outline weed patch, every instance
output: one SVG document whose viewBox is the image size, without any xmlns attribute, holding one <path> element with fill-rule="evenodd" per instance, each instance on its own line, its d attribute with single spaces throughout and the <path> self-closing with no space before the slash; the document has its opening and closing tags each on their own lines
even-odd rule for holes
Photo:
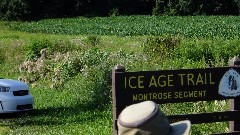
<svg viewBox="0 0 240 135">
<path fill-rule="evenodd" d="M 173 37 L 167 36 L 165 37 L 147 37 L 142 46 L 144 54 L 145 54 L 151 59 L 156 59 L 157 57 L 157 61 L 160 61 L 169 57 L 171 57 L 171 54 L 174 49 L 180 45 L 180 39 L 176 38 L 178 37 Z"/>
</svg>

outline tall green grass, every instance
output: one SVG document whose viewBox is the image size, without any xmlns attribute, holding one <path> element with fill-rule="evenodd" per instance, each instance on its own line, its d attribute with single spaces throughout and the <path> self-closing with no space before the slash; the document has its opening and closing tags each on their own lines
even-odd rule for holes
<svg viewBox="0 0 240 135">
<path fill-rule="evenodd" d="M 5 30 L 0 30 L 0 50 L 5 50 L 0 52 L 1 67 L 0 71 L 0 75 L 6 78 L 13 78 L 24 77 L 28 83 L 35 98 L 35 111 L 14 115 L 0 116 L 0 134 L 78 134 L 107 135 L 112 134 L 111 85 L 111 70 L 117 64 L 123 64 L 127 71 L 154 70 L 191 68 L 201 68 L 223 66 L 228 66 L 228 60 L 234 56 L 238 56 L 240 42 L 238 38 L 239 31 L 237 21 L 239 17 L 214 16 L 206 17 L 202 16 L 190 17 L 169 17 L 163 16 L 159 17 L 147 16 L 123 16 L 119 17 L 99 18 L 88 18 L 56 19 L 44 20 L 37 22 L 2 23 Z M 167 114 L 191 113 L 229 110 L 229 102 L 226 100 L 220 101 L 173 104 L 161 105 L 162 110 Z M 191 132 L 194 135 L 220 132 L 224 132 L 228 130 L 228 122 L 224 123 L 193 125 Z M 33 69 L 40 69 L 33 72 L 28 72 L 28 66 L 23 71 L 19 71 L 19 67 L 29 59 Z M 42 55 L 38 53 L 45 48 L 49 49 L 45 59 L 38 60 Z M 10 26 L 16 30 L 32 32 L 30 33 L 7 30 L 6 25 Z M 35 78 L 32 83 L 32 78 Z"/>
<path fill-rule="evenodd" d="M 240 21 L 240 17 L 236 16 L 187 16 L 183 17 L 177 16 L 118 16 L 114 17 L 101 17 L 87 18 L 83 17 L 64 19 L 51 19 L 43 20 L 35 22 L 17 23 L 13 25 L 10 25 L 10 28 L 16 30 L 35 33 L 35 32 L 39 32 L 53 34 L 81 35 L 106 35 L 110 36 L 114 35 L 119 36 L 138 36 L 149 35 L 160 36 L 168 34 L 169 35 L 188 37 L 207 38 L 216 38 L 218 37 L 226 39 L 236 38 L 240 36 L 239 33 L 240 25 L 238 22 Z"/>
</svg>

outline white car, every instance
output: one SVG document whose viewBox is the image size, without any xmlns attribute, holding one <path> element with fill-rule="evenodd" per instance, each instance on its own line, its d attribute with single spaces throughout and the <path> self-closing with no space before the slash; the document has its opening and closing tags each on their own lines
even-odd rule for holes
<svg viewBox="0 0 240 135">
<path fill-rule="evenodd" d="M 5 79 L 0 79 L 0 113 L 8 113 L 19 112 L 23 111 L 32 110 L 33 108 L 34 99 L 29 90 L 29 88 L 27 84 L 23 82 L 17 80 Z"/>
</svg>

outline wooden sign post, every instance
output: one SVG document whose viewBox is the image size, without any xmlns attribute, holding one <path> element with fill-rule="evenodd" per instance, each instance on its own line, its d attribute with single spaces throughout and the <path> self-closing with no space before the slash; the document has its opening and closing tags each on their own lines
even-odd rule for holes
<svg viewBox="0 0 240 135">
<path fill-rule="evenodd" d="M 236 58 L 230 65 L 230 67 L 205 68 L 201 69 L 190 69 L 170 70 L 148 71 L 130 72 L 126 72 L 123 65 L 118 65 L 113 69 L 112 74 L 112 87 L 113 109 L 113 131 L 115 135 L 117 135 L 117 119 L 120 113 L 125 107 L 129 105 L 147 100 L 151 100 L 159 104 L 171 103 L 190 102 L 201 101 L 220 100 L 231 99 L 231 110 L 227 111 L 206 113 L 192 114 L 184 114 L 174 115 L 168 116 L 170 122 L 174 122 L 187 119 L 191 121 L 192 124 L 207 123 L 214 122 L 231 121 L 230 126 L 230 131 L 240 131 L 240 97 L 240 67 L 236 66 L 238 62 Z"/>
<path fill-rule="evenodd" d="M 230 110 L 240 110 L 240 99 L 230 99 Z M 236 121 L 231 121 L 229 124 L 230 131 L 240 131 L 240 121 L 238 121 L 234 120 Z M 240 65 L 240 59 L 237 57 L 235 57 L 231 59 L 230 62 L 229 66 L 232 67 L 239 67 Z"/>
</svg>

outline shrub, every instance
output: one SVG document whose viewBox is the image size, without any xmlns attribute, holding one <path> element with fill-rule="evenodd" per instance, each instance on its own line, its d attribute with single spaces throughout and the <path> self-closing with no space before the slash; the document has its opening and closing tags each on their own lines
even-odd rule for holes
<svg viewBox="0 0 240 135">
<path fill-rule="evenodd" d="M 146 39 L 143 43 L 142 47 L 143 51 L 148 57 L 160 60 L 170 56 L 172 52 L 180 43 L 180 39 L 176 38 L 177 37 L 166 36 L 164 37 L 150 37 L 146 38 Z"/>
<path fill-rule="evenodd" d="M 28 60 L 21 64 L 19 68 L 20 71 L 24 77 L 22 78 L 27 82 L 28 82 L 32 83 L 38 81 L 40 78 L 44 80 L 51 80 L 50 85 L 53 88 L 59 88 L 72 78 L 79 74 L 89 74 L 89 70 L 93 68 L 94 67 L 101 67 L 109 57 L 109 53 L 105 51 L 103 51 L 95 47 L 89 49 L 85 50 L 77 51 L 74 50 L 66 52 L 65 53 L 61 52 L 52 51 L 51 54 L 47 52 L 46 57 L 42 58 L 44 59 L 39 58 L 34 61 L 30 61 Z M 31 53 L 27 56 L 38 56 L 39 52 L 40 51 L 35 51 L 42 48 L 41 44 L 36 44 L 41 46 L 30 46 L 30 51 L 26 51 Z M 45 47 L 49 47 L 49 45 L 47 46 L 43 46 Z M 35 58 L 37 57 L 33 57 L 31 58 Z"/>
<path fill-rule="evenodd" d="M 35 39 L 24 47 L 24 53 L 27 60 L 35 60 L 41 56 L 41 50 L 45 48 L 49 48 L 48 49 L 52 47 L 52 44 L 49 40 L 45 39 L 41 40 L 42 39 L 38 40 Z"/>
<path fill-rule="evenodd" d="M 224 65 L 222 64 L 225 63 L 225 67 L 226 66 L 230 58 L 234 57 L 239 55 L 239 41 L 235 40 L 213 40 L 215 41 L 209 40 L 204 40 L 206 41 L 198 40 L 193 40 L 191 41 L 187 41 L 181 44 L 181 47 L 180 47 L 175 50 L 174 50 L 173 54 L 175 58 L 185 58 L 194 61 L 200 61 L 204 60 L 208 66 Z"/>
<path fill-rule="evenodd" d="M 59 78 L 60 76 L 60 79 L 64 81 L 68 81 L 71 78 L 79 74 L 83 68 L 83 66 L 84 66 L 80 55 L 80 58 L 78 53 L 72 53 L 70 54 L 66 57 L 65 56 L 65 60 L 61 62 L 60 67 L 59 67 L 60 69 L 60 73 L 61 71 Z"/>
<path fill-rule="evenodd" d="M 88 72 L 89 74 L 84 78 L 88 81 L 87 86 L 88 91 L 92 91 L 91 97 L 93 106 L 94 107 L 99 109 L 110 103 L 111 95 L 111 69 L 112 67 L 110 66 L 111 64 L 104 63 L 104 64 L 90 68 Z"/>
<path fill-rule="evenodd" d="M 49 50 L 51 54 L 56 53 L 54 52 L 65 53 L 75 51 L 81 50 L 83 47 L 77 43 L 76 43 L 76 41 L 72 40 L 72 41 L 59 40 L 55 40 L 50 43 L 53 45 L 50 45 Z M 80 41 L 77 41 L 78 42 Z"/>
<path fill-rule="evenodd" d="M 87 35 L 86 42 L 92 46 L 96 46 L 100 44 L 101 40 L 102 39 L 98 36 L 94 35 L 89 35 L 88 37 Z"/>
</svg>

